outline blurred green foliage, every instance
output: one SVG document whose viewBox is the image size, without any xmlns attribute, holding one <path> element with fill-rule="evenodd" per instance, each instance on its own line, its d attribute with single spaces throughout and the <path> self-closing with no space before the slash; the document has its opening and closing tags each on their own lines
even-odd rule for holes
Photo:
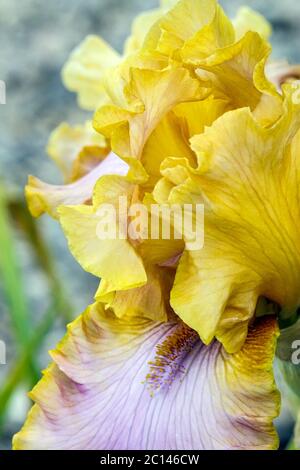
<svg viewBox="0 0 300 470">
<path fill-rule="evenodd" d="M 6 379 L 0 390 L 0 442 L 2 437 L 3 427 L 8 407 L 16 389 L 23 383 L 31 388 L 40 378 L 39 368 L 36 362 L 43 340 L 58 317 L 64 325 L 73 318 L 71 314 L 73 309 L 66 298 L 62 280 L 57 278 L 56 271 L 46 245 L 43 239 L 37 223 L 30 215 L 23 200 L 7 200 L 5 188 L 0 183 L 0 278 L 6 303 L 12 323 L 14 334 L 14 344 L 17 350 L 15 363 L 11 364 L 9 371 L 6 375 Z M 47 278 L 51 293 L 51 304 L 44 313 L 38 325 L 32 323 L 29 307 L 29 300 L 26 294 L 23 281 L 25 274 L 22 270 L 18 259 L 14 236 L 16 231 L 22 231 L 31 247 L 40 266 Z"/>
</svg>

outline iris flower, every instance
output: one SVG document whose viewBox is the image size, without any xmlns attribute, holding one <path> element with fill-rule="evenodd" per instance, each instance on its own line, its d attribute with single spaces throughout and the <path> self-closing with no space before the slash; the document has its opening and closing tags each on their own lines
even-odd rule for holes
<svg viewBox="0 0 300 470">
<path fill-rule="evenodd" d="M 299 372 L 291 361 L 293 342 L 297 337 L 300 296 L 300 162 L 300 94 L 295 69 L 287 65 L 275 68 L 269 60 L 271 27 L 260 14 L 243 7 L 231 21 L 215 0 L 170 0 L 161 2 L 160 7 L 137 18 L 121 56 L 99 37 L 89 36 L 72 54 L 63 70 L 63 80 L 68 88 L 77 93 L 79 105 L 94 112 L 93 121 L 74 127 L 64 123 L 50 137 L 48 152 L 62 170 L 66 185 L 53 186 L 31 176 L 25 193 L 33 216 L 48 213 L 59 221 L 68 240 L 70 250 L 83 269 L 101 279 L 94 303 L 68 327 L 67 335 L 51 354 L 53 362 L 30 395 L 35 403 L 22 430 L 14 437 L 14 449 L 276 449 L 280 443 L 273 423 L 280 410 L 280 395 L 274 377 L 275 350 L 280 360 L 281 377 L 298 413 L 299 407 Z M 202 204 L 205 209 L 205 241 L 204 248 L 190 251 L 186 239 L 98 238 L 97 227 L 103 217 L 101 209 L 107 203 L 117 206 L 120 196 L 129 204 Z"/>
</svg>

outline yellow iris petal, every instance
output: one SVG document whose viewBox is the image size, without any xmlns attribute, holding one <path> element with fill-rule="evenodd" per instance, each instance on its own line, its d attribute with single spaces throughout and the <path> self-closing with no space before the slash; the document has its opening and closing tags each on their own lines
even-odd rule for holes
<svg viewBox="0 0 300 470">
<path fill-rule="evenodd" d="M 198 331 L 204 342 L 209 343 L 215 335 L 222 341 L 228 351 L 233 352 L 239 349 L 245 340 L 249 321 L 253 317 L 259 296 L 267 297 L 281 306 L 286 317 L 292 314 L 300 306 L 299 283 L 300 270 L 299 227 L 300 213 L 298 204 L 299 166 L 295 152 L 290 152 L 290 146 L 300 123 L 300 106 L 293 104 L 292 89 L 288 88 L 283 117 L 272 127 L 265 128 L 258 124 L 247 108 L 226 113 L 201 135 L 192 138 L 192 147 L 199 157 L 199 177 L 191 173 L 190 191 L 173 192 L 182 202 L 186 196 L 190 200 L 198 185 L 198 203 L 205 203 L 205 245 L 201 251 L 186 251 L 181 259 L 171 297 L 172 306 L 185 322 Z M 206 162 L 202 168 L 201 163 L 206 160 L 211 163 L 208 169 Z M 185 184 L 185 190 L 189 189 L 189 180 Z"/>
<path fill-rule="evenodd" d="M 235 28 L 215 0 L 165 0 L 157 10 L 144 14 L 136 21 L 123 59 L 98 37 L 90 36 L 73 53 L 63 72 L 65 82 L 70 89 L 77 92 L 81 103 L 86 109 L 95 109 L 100 104 L 93 121 L 95 132 L 89 127 L 82 128 L 63 125 L 50 138 L 48 151 L 61 167 L 68 181 L 80 180 L 66 186 L 51 186 L 32 177 L 26 191 L 32 213 L 37 216 L 46 211 L 55 217 L 59 216 L 73 253 L 83 267 L 103 280 L 97 295 L 123 315 L 127 301 L 135 303 L 131 311 L 157 319 L 166 315 L 161 303 L 163 286 L 159 280 L 162 267 L 178 268 L 174 287 L 171 297 L 174 309 L 188 325 L 197 330 L 207 344 L 216 336 L 230 352 L 238 351 L 245 340 L 259 295 L 267 296 L 284 307 L 287 316 L 299 304 L 294 281 L 298 275 L 298 239 L 293 227 L 293 214 L 298 213 L 295 191 L 298 184 L 298 172 L 288 173 L 292 164 L 297 166 L 294 147 L 289 150 L 299 122 L 297 106 L 293 106 L 290 95 L 284 99 L 267 79 L 264 71 L 270 48 L 265 39 L 269 33 L 260 15 L 242 9 L 235 22 Z M 124 195 L 130 205 L 132 200 L 168 203 L 205 203 L 207 212 L 207 239 L 203 251 L 186 252 L 177 263 L 184 248 L 184 240 L 149 240 L 135 243 L 127 240 L 100 240 L 96 232 L 101 219 L 98 208 L 107 203 L 117 206 L 120 195 Z M 114 152 L 112 166 L 105 157 L 109 148 Z M 156 307 L 152 317 L 149 306 L 151 297 Z M 281 286 L 283 277 L 289 280 L 289 289 Z M 103 158 L 107 171 L 99 170 Z M 127 169 L 119 168 L 120 160 Z M 253 255 L 261 249 L 261 257 Z M 126 176 L 105 176 L 112 173 Z"/>
<path fill-rule="evenodd" d="M 212 21 L 217 8 L 215 0 L 179 0 L 171 10 L 159 20 L 158 25 L 159 33 L 157 37 L 157 41 L 156 48 L 161 52 L 170 56 L 172 55 L 182 47 L 186 41 L 193 37 L 197 32 Z M 150 43 L 153 48 L 153 32 L 150 31 L 149 38 L 146 38 L 145 44 Z"/>
<path fill-rule="evenodd" d="M 108 280 L 112 285 L 114 290 L 127 289 L 141 285 L 147 280 L 142 261 L 136 254 L 134 250 L 126 240 L 100 240 L 97 236 L 97 227 L 99 220 L 92 207 L 88 206 L 62 206 L 59 210 L 59 217 L 66 236 L 69 242 L 69 248 L 73 255 L 87 272 Z"/>
<path fill-rule="evenodd" d="M 131 54 L 139 50 L 142 46 L 145 38 L 148 32 L 156 21 L 162 16 L 164 9 L 155 9 L 157 10 L 148 11 L 139 15 L 134 21 L 132 29 L 132 34 L 127 40 L 125 44 L 125 54 Z"/>
<path fill-rule="evenodd" d="M 182 121 L 182 127 L 185 127 L 187 136 L 185 136 L 189 139 L 195 135 L 204 132 L 205 127 L 212 125 L 214 121 L 228 110 L 230 109 L 228 100 L 224 99 L 215 99 L 212 95 L 210 97 L 204 100 L 180 104 L 174 108 L 174 112 Z M 171 156 L 177 156 L 174 152 Z M 180 154 L 182 157 L 184 154 Z"/>
<path fill-rule="evenodd" d="M 211 80 L 214 91 L 230 99 L 233 108 L 237 108 L 248 106 L 254 111 L 257 118 L 265 125 L 273 123 L 280 115 L 282 111 L 281 97 L 277 92 L 275 86 L 268 81 L 265 76 L 264 70 L 266 62 L 271 50 L 269 45 L 256 33 L 252 32 L 248 32 L 240 41 L 224 48 L 219 49 L 213 54 L 206 58 L 201 59 L 198 55 L 197 43 L 191 43 L 188 49 L 182 51 L 184 60 L 195 67 L 200 78 L 205 78 Z"/>
<path fill-rule="evenodd" d="M 142 317 L 157 321 L 166 321 L 170 312 L 169 301 L 169 297 L 172 284 L 174 280 L 174 274 L 173 270 L 156 266 L 150 266 L 146 269 L 147 275 L 147 283 L 143 286 L 127 290 L 113 292 L 112 286 L 109 283 L 101 281 L 99 288 L 95 296 L 96 301 L 103 301 L 107 306 L 113 310 L 117 317 L 122 318 L 126 316 L 132 317 Z M 109 297 L 107 296 L 112 293 Z"/>
<path fill-rule="evenodd" d="M 49 155 L 55 162 L 61 170 L 67 182 L 73 181 L 78 178 L 89 172 L 89 171 L 84 172 L 82 168 L 80 172 L 75 166 L 77 167 L 82 159 L 80 156 L 81 152 L 87 153 L 89 148 L 94 150 L 91 153 L 91 161 L 94 154 L 95 156 L 95 166 L 99 161 L 99 156 L 104 157 L 109 151 L 104 137 L 94 131 L 90 121 L 89 121 L 84 124 L 86 125 L 71 126 L 67 123 L 63 123 L 53 131 L 48 142 L 47 151 Z M 92 166 L 92 160 L 89 165 L 90 170 Z"/>
<path fill-rule="evenodd" d="M 210 22 L 197 31 L 190 39 L 186 41 L 180 52 L 180 55 L 184 60 L 190 57 L 191 55 L 200 60 L 213 54 L 219 49 L 224 48 L 235 42 L 235 33 L 231 22 L 225 14 L 221 7 L 218 4 L 215 8 L 214 15 Z"/>
<path fill-rule="evenodd" d="M 128 101 L 128 109 L 124 109 L 114 106 L 107 106 L 98 110 L 95 115 L 93 124 L 96 130 L 111 139 L 111 144 L 112 148 L 119 156 L 140 158 L 145 143 L 162 118 L 178 104 L 184 102 L 199 99 L 207 94 L 206 90 L 202 88 L 197 80 L 192 78 L 188 70 L 181 68 L 171 68 L 159 71 L 155 70 L 137 69 L 131 68 L 130 81 L 126 88 L 126 94 Z M 139 108 L 135 113 L 132 109 L 133 105 Z"/>
<path fill-rule="evenodd" d="M 132 31 L 130 36 L 127 40 L 125 44 L 125 55 L 133 54 L 141 49 L 143 45 L 145 39 L 149 31 L 154 24 L 171 8 L 176 4 L 178 0 L 160 0 L 160 7 L 140 14 L 135 19 L 132 26 Z"/>
<path fill-rule="evenodd" d="M 64 67 L 62 73 L 63 82 L 68 89 L 77 93 L 79 105 L 83 108 L 89 110 L 95 110 L 97 106 L 107 101 L 107 97 L 105 90 L 101 81 L 106 70 L 116 66 L 121 60 L 119 54 L 110 47 L 107 43 L 97 36 L 88 36 L 73 52 Z"/>
<path fill-rule="evenodd" d="M 134 184 L 127 182 L 126 178 L 115 176 L 102 176 L 95 187 L 92 206 L 81 205 L 77 206 L 61 206 L 58 210 L 60 222 L 68 240 L 70 251 L 85 270 L 108 282 L 112 290 L 124 290 L 140 286 L 146 283 L 147 277 L 142 260 L 136 252 L 128 239 L 122 237 L 116 232 L 114 237 L 99 237 L 99 224 L 104 223 L 105 212 L 99 212 L 101 205 L 107 203 L 117 207 L 119 197 L 122 196 L 129 200 L 134 189 Z M 116 220 L 116 230 L 119 231 L 119 225 Z M 116 211 L 116 219 L 119 213 Z"/>
<path fill-rule="evenodd" d="M 175 112 L 170 112 L 157 126 L 147 141 L 144 147 L 141 158 L 141 162 L 150 176 L 147 187 L 151 191 L 155 183 L 160 179 L 161 173 L 160 171 L 162 162 L 169 156 L 184 156 L 192 161 L 196 158 L 189 145 L 189 136 L 183 118 L 176 116 Z"/>
<path fill-rule="evenodd" d="M 243 6 L 239 9 L 235 18 L 233 22 L 235 28 L 237 40 L 245 35 L 249 31 L 253 31 L 259 33 L 264 39 L 268 40 L 272 33 L 272 27 L 270 23 L 259 13 L 255 11 L 248 7 Z"/>
</svg>

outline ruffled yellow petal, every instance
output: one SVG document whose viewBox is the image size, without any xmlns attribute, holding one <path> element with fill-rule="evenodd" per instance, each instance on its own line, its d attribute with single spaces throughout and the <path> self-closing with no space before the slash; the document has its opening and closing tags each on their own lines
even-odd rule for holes
<svg viewBox="0 0 300 470">
<path fill-rule="evenodd" d="M 168 201 L 169 194 L 176 184 L 182 183 L 181 178 L 186 179 L 188 175 L 187 176 L 186 167 L 192 167 L 196 165 L 196 155 L 192 150 L 189 143 L 190 139 L 195 135 L 204 132 L 205 127 L 212 125 L 214 121 L 230 108 L 227 100 L 215 99 L 212 96 L 204 100 L 179 104 L 161 122 L 156 128 L 146 143 L 141 160 L 150 176 L 148 182 L 148 186 L 153 192 L 156 202 L 163 203 Z M 160 179 L 161 175 L 166 176 L 166 179 Z M 153 188 L 153 183 L 158 184 Z"/>
<path fill-rule="evenodd" d="M 159 20 L 158 25 L 159 33 L 156 39 L 156 49 L 167 55 L 171 56 L 177 51 L 182 48 L 185 42 L 190 39 L 201 29 L 207 25 L 210 24 L 214 17 L 217 7 L 216 0 L 179 0 L 171 10 Z M 153 48 L 153 32 L 150 30 L 150 37 L 146 39 L 145 46 L 151 40 L 152 46 Z"/>
<path fill-rule="evenodd" d="M 113 290 L 123 289 L 127 289 L 141 285 L 145 283 L 147 279 L 141 259 L 138 257 L 128 241 L 124 240 L 102 240 L 97 237 L 97 229 L 100 219 L 91 206 L 61 206 L 59 209 L 59 218 L 68 241 L 70 250 L 76 259 L 86 271 L 100 278 L 103 278 L 111 283 Z"/>
<path fill-rule="evenodd" d="M 109 151 L 105 138 L 99 134 L 95 132 L 89 120 L 85 125 L 71 126 L 67 123 L 63 123 L 53 131 L 48 142 L 47 151 L 49 155 L 55 162 L 62 172 L 67 183 L 85 175 L 95 166 L 99 163 L 99 155 L 103 158 Z M 84 162 L 82 162 L 82 167 L 80 172 L 78 166 L 84 157 L 79 155 L 83 152 L 85 154 L 89 153 L 90 157 L 90 162 L 87 171 L 83 171 Z M 92 166 L 93 155 L 95 155 L 95 164 Z M 75 170 L 74 165 L 77 167 Z"/>
<path fill-rule="evenodd" d="M 178 0 L 160 0 L 160 7 L 143 13 L 137 16 L 134 21 L 132 27 L 132 31 L 130 36 L 127 40 L 125 44 L 125 55 L 132 54 L 138 51 L 143 47 L 144 41 L 149 31 L 154 24 L 171 8 L 176 4 Z"/>
<path fill-rule="evenodd" d="M 116 66 L 121 60 L 119 54 L 110 47 L 107 43 L 97 36 L 88 36 L 72 53 L 69 58 L 62 71 L 62 76 L 64 84 L 69 90 L 77 93 L 79 105 L 84 109 L 90 110 L 94 110 L 103 103 L 107 101 L 107 96 L 101 80 L 106 70 Z"/>
<path fill-rule="evenodd" d="M 203 133 L 205 128 L 212 125 L 214 121 L 228 110 L 230 109 L 228 100 L 224 99 L 216 99 L 212 96 L 211 96 L 205 100 L 179 104 L 174 110 L 175 115 L 181 119 L 181 125 L 186 131 L 186 136 L 188 140 L 194 136 L 194 135 Z M 169 154 L 168 156 L 185 156 L 183 153 L 179 155 L 178 153 Z"/>
<path fill-rule="evenodd" d="M 248 31 L 253 31 L 259 33 L 261 37 L 267 40 L 269 39 L 272 33 L 272 27 L 270 23 L 259 13 L 255 11 L 248 7 L 243 6 L 239 9 L 233 23 L 236 33 L 236 38 L 239 39 L 243 37 Z"/>
<path fill-rule="evenodd" d="M 152 133 L 145 145 L 141 157 L 141 162 L 150 177 L 148 181 L 147 188 L 150 192 L 161 176 L 161 164 L 168 156 L 183 156 L 191 161 L 195 161 L 195 155 L 192 151 L 189 144 L 189 135 L 186 124 L 183 118 L 176 116 L 175 112 L 170 112 L 158 125 Z M 201 118 L 195 122 L 199 122 Z M 194 102 L 190 104 L 193 106 Z"/>
<path fill-rule="evenodd" d="M 256 118 L 265 125 L 269 125 L 275 122 L 282 112 L 282 103 L 280 95 L 278 94 L 274 85 L 269 82 L 266 78 L 264 70 L 266 62 L 271 50 L 269 45 L 256 33 L 252 32 L 248 32 L 240 41 L 224 48 L 218 49 L 207 58 L 203 58 L 199 57 L 197 42 L 190 42 L 188 47 L 184 48 L 181 54 L 185 62 L 194 66 L 200 78 L 210 80 L 215 94 L 219 93 L 229 99 L 233 108 L 238 108 L 248 106 L 254 111 Z"/>
<path fill-rule="evenodd" d="M 114 106 L 107 106 L 98 110 L 95 115 L 93 124 L 96 130 L 104 135 L 111 140 L 111 147 L 119 156 L 140 158 L 145 143 L 155 128 L 167 113 L 179 103 L 200 99 L 207 94 L 207 90 L 200 87 L 199 82 L 195 79 L 191 78 L 189 71 L 182 68 L 171 68 L 164 70 L 155 70 L 137 69 L 131 68 L 130 80 L 125 89 L 128 102 L 128 108 L 124 109 Z M 137 110 L 133 112 L 133 104 Z"/>
<path fill-rule="evenodd" d="M 105 89 L 106 93 L 110 100 L 110 103 L 119 108 L 136 113 L 143 111 L 143 105 L 138 96 L 134 97 L 130 92 L 130 86 L 132 78 L 131 73 L 131 69 L 141 69 L 158 71 L 162 71 L 169 67 L 171 62 L 169 58 L 155 51 L 141 50 L 124 58 L 120 65 L 111 70 L 107 71 L 104 75 L 102 82 Z"/>
<path fill-rule="evenodd" d="M 180 261 L 171 298 L 172 307 L 188 325 L 197 330 L 205 343 L 209 343 L 215 335 L 230 353 L 238 350 L 244 342 L 249 322 L 253 316 L 258 298 L 263 296 L 279 304 L 282 309 L 282 315 L 287 317 L 295 312 L 300 305 L 299 283 L 300 269 L 299 229 L 300 211 L 298 201 L 299 173 L 298 155 L 290 151 L 290 145 L 300 125 L 300 106 L 293 104 L 293 89 L 288 87 L 283 117 L 272 127 L 266 128 L 259 125 L 247 108 L 226 113 L 201 135 L 192 138 L 192 146 L 199 158 L 199 176 L 191 174 L 192 185 L 186 180 L 184 189 L 176 191 L 177 199 L 182 203 L 186 197 L 189 202 L 198 189 L 198 203 L 205 203 L 205 247 L 199 251 L 186 251 Z"/>
<path fill-rule="evenodd" d="M 185 60 L 191 56 L 197 57 L 199 61 L 214 54 L 217 50 L 233 44 L 235 41 L 235 33 L 231 22 L 225 14 L 221 7 L 218 4 L 215 8 L 214 14 L 210 21 L 185 42 L 180 52 L 180 56 Z"/>
<path fill-rule="evenodd" d="M 148 32 L 158 19 L 163 15 L 164 9 L 155 9 L 141 14 L 134 20 L 132 28 L 132 34 L 127 40 L 125 44 L 125 54 L 131 54 L 140 50 L 143 45 L 146 36 Z"/>
<path fill-rule="evenodd" d="M 110 286 L 112 291 L 124 290 L 140 286 L 146 283 L 147 277 L 142 260 L 136 252 L 127 237 L 119 236 L 118 212 L 116 209 L 116 232 L 114 236 L 100 238 L 99 233 L 99 225 L 109 223 L 105 212 L 101 212 L 101 205 L 106 203 L 118 208 L 119 197 L 124 196 L 129 202 L 134 189 L 134 185 L 126 181 L 126 178 L 115 176 L 104 176 L 98 182 L 95 188 L 93 199 L 93 206 L 61 206 L 58 210 L 60 223 L 68 240 L 70 250 L 75 258 L 87 272 L 105 280 Z"/>
<path fill-rule="evenodd" d="M 118 318 L 122 318 L 126 316 L 131 316 L 147 318 L 156 321 L 166 321 L 171 310 L 169 304 L 170 291 L 174 280 L 174 271 L 166 267 L 164 268 L 156 266 L 150 266 L 146 269 L 147 275 L 147 283 L 143 286 L 128 290 L 113 292 L 112 286 L 106 281 L 101 281 L 99 288 L 95 296 L 96 300 L 104 302 L 106 306 L 112 309 Z"/>
</svg>

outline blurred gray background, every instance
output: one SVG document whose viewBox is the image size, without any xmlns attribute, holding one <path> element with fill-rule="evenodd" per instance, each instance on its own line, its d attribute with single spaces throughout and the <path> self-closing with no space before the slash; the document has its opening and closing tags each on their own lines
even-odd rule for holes
<svg viewBox="0 0 300 470">
<path fill-rule="evenodd" d="M 0 80 L 5 80 L 7 87 L 7 105 L 0 105 L 0 176 L 10 194 L 22 194 L 28 174 L 34 174 L 49 182 L 59 182 L 61 178 L 53 163 L 47 158 L 44 150 L 50 132 L 63 120 L 75 124 L 83 121 L 90 115 L 78 109 L 74 95 L 65 90 L 61 82 L 60 71 L 70 52 L 88 34 L 99 34 L 121 52 L 124 39 L 128 36 L 132 20 L 140 11 L 157 6 L 157 0 L 0 0 Z M 224 0 L 220 2 L 231 17 L 240 5 L 247 5 L 260 11 L 272 22 L 274 30 L 272 41 L 274 48 L 273 58 L 287 59 L 292 63 L 300 62 L 300 0 L 271 0 L 263 1 Z M 63 279 L 67 294 L 72 300 L 74 310 L 72 314 L 78 313 L 91 302 L 96 285 L 95 280 L 80 269 L 68 252 L 65 241 L 56 223 L 44 217 L 41 221 L 41 227 L 47 243 L 50 247 L 58 274 Z M 30 300 L 30 306 L 33 318 L 39 318 L 49 298 L 47 283 L 34 262 L 28 247 L 21 237 L 17 241 L 18 258 L 23 269 L 26 292 Z M 14 397 L 5 427 L 5 436 L 0 443 L 0 447 L 9 447 L 11 434 L 18 429 L 26 411 L 25 391 L 23 387 Z M 0 339 L 5 339 L 9 345 L 7 357 L 8 366 L 0 366 L 0 381 L 2 381 L 15 357 L 14 339 L 10 332 L 10 318 L 4 303 L 0 301 Z M 47 351 L 63 333 L 63 326 L 59 325 L 48 335 L 39 358 L 41 367 L 45 367 L 48 361 Z"/>
</svg>

